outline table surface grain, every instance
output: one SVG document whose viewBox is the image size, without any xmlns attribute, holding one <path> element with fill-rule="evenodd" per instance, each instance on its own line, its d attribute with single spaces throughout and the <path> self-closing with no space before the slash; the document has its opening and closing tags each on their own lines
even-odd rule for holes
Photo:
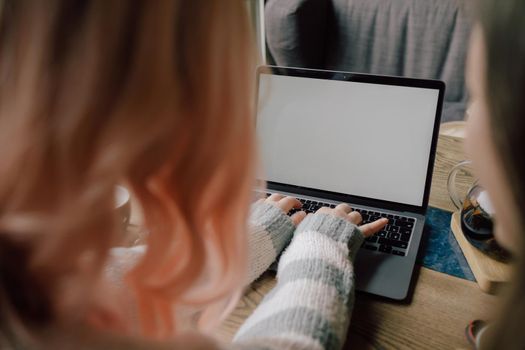
<svg viewBox="0 0 525 350">
<path fill-rule="evenodd" d="M 425 349 L 465 349 L 469 347 L 464 335 L 464 329 L 468 321 L 479 318 L 488 318 L 498 303 L 497 297 L 483 293 L 475 283 L 431 270 L 416 265 L 412 283 L 411 299 L 404 302 L 397 302 L 364 293 L 357 293 L 356 300 L 345 349 L 393 349 L 402 348 Z M 449 198 L 447 188 L 447 179 L 450 169 L 465 157 L 461 138 L 440 135 L 438 144 L 429 205 L 453 212 L 454 207 Z M 232 314 L 223 322 L 216 335 L 223 341 L 229 341 L 243 322 L 253 311 L 262 299 L 276 284 L 274 273 L 267 272 L 249 287 Z M 465 192 L 473 181 L 467 172 L 460 172 L 458 179 L 458 190 Z"/>
</svg>

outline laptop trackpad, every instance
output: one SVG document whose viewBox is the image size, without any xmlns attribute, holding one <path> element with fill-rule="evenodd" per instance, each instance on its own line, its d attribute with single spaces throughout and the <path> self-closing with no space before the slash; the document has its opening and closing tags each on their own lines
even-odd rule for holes
<svg viewBox="0 0 525 350">
<path fill-rule="evenodd" d="M 414 265 L 411 261 L 410 257 L 402 257 L 361 249 L 358 253 L 355 263 L 355 271 L 356 289 L 362 291 L 398 300 L 405 299 L 407 295 L 411 277 L 412 271 Z"/>
</svg>

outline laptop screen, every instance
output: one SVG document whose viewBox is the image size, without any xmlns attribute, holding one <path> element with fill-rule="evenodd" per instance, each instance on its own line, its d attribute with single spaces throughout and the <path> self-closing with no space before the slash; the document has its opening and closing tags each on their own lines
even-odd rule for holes
<svg viewBox="0 0 525 350">
<path fill-rule="evenodd" d="M 257 130 L 260 146 L 264 178 L 268 181 L 417 206 L 423 205 L 426 180 L 439 95 L 439 89 L 301 77 L 261 73 L 259 77 Z"/>
</svg>

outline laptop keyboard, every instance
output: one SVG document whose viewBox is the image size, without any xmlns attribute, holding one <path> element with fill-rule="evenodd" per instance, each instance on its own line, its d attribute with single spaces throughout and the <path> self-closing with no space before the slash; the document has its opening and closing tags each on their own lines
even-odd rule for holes
<svg viewBox="0 0 525 350">
<path fill-rule="evenodd" d="M 384 218 L 389 220 L 388 224 L 379 232 L 374 236 L 366 238 L 361 248 L 373 251 L 400 256 L 405 256 L 407 251 L 412 233 L 415 226 L 415 219 L 410 217 L 403 216 L 384 213 L 376 209 L 372 210 L 353 207 L 353 210 L 361 214 L 363 220 L 361 224 L 362 225 Z M 335 208 L 336 204 L 326 203 L 321 201 L 309 200 L 298 198 L 302 204 L 302 208 L 293 210 L 288 214 L 292 216 L 295 212 L 304 211 L 308 214 L 313 213 L 322 207 L 326 207 Z M 267 192 L 267 197 L 271 194 Z"/>
</svg>

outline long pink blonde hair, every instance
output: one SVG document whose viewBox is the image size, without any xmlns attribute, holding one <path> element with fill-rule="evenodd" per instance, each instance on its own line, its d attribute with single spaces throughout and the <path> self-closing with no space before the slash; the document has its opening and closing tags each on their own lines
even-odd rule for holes
<svg viewBox="0 0 525 350">
<path fill-rule="evenodd" d="M 96 297 L 109 249 L 119 243 L 122 234 L 113 206 L 113 188 L 118 183 L 126 183 L 140 205 L 149 231 L 146 254 L 124 280 L 136 296 L 142 333 L 149 337 L 165 338 L 177 334 L 173 314 L 180 305 L 206 306 L 201 318 L 201 326 L 216 320 L 219 313 L 239 295 L 245 275 L 246 248 L 245 227 L 254 172 L 253 91 L 254 60 L 249 24 L 243 0 L 94 0 L 90 1 L 56 0 L 40 1 L 0 0 L 0 311 L 1 324 L 28 329 L 54 323 L 82 322 L 88 318 L 96 319 L 100 326 L 126 329 L 130 327 L 109 298 Z"/>
</svg>

